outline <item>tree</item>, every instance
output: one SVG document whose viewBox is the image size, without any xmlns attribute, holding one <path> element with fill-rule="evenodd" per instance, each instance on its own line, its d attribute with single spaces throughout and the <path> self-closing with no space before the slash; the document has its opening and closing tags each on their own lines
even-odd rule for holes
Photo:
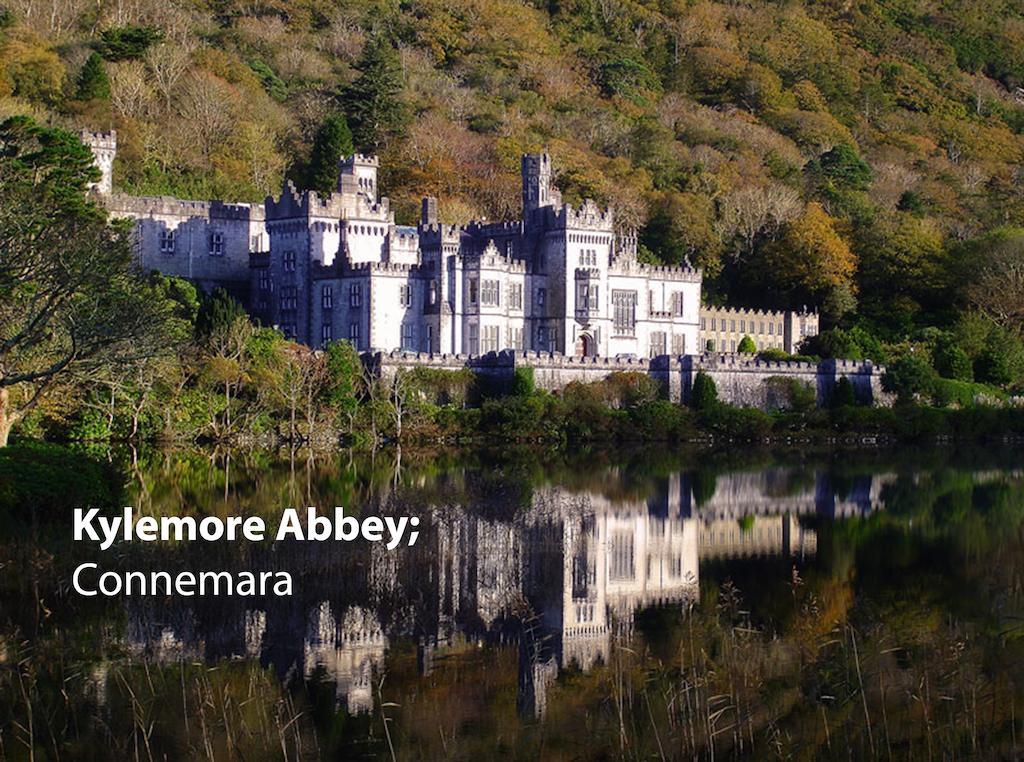
<svg viewBox="0 0 1024 762">
<path fill-rule="evenodd" d="M 101 57 L 98 53 L 92 52 L 83 66 L 78 78 L 76 97 L 80 100 L 109 99 L 111 94 L 110 83 Z"/>
<path fill-rule="evenodd" d="M 328 194 L 336 189 L 339 171 L 339 159 L 344 156 L 349 156 L 354 152 L 352 136 L 345 118 L 342 114 L 336 113 L 327 117 L 316 134 L 310 160 L 307 183 L 307 187 L 322 194 Z"/>
<path fill-rule="evenodd" d="M 408 119 L 406 106 L 400 97 L 403 85 L 403 75 L 396 51 L 387 39 L 379 35 L 367 42 L 359 64 L 360 73 L 346 93 L 348 112 L 356 145 L 363 150 L 376 151 L 390 138 L 400 136 L 404 131 Z"/>
<path fill-rule="evenodd" d="M 766 245 L 763 250 L 762 277 L 766 284 L 774 284 L 792 300 L 828 305 L 830 296 L 842 288 L 854 294 L 853 278 L 857 263 L 855 256 L 848 245 L 835 230 L 833 220 L 818 203 L 810 203 L 802 215 L 787 223 L 780 238 Z"/>
<path fill-rule="evenodd" d="M 695 378 L 691 392 L 691 406 L 696 410 L 704 412 L 712 410 L 718 403 L 717 387 L 714 381 L 709 375 L 702 371 L 698 371 Z"/>
<path fill-rule="evenodd" d="M 715 217 L 714 204 L 706 195 L 668 191 L 663 197 L 643 231 L 641 242 L 656 254 L 662 263 L 679 264 L 685 261 L 702 268 L 706 278 L 715 277 L 721 270 L 722 239 L 714 225 Z"/>
<path fill-rule="evenodd" d="M 808 169 L 819 176 L 823 181 L 839 189 L 863 191 L 867 189 L 872 177 L 871 167 L 861 158 L 855 149 L 845 143 L 840 143 L 820 156 L 816 162 L 809 165 Z"/>
<path fill-rule="evenodd" d="M 756 344 L 749 335 L 744 335 L 737 348 L 737 352 L 744 354 L 753 354 L 757 352 Z"/>
<path fill-rule="evenodd" d="M 967 288 L 967 294 L 973 304 L 1006 328 L 1019 331 L 1024 330 L 1024 229 L 1002 229 L 989 234 L 969 247 L 968 262 L 963 263 L 973 271 L 973 277 Z"/>
<path fill-rule="evenodd" d="M 958 345 L 952 336 L 945 334 L 939 338 L 933 350 L 933 365 L 942 377 L 970 382 L 973 378 L 973 368 L 971 359 L 965 351 Z"/>
<path fill-rule="evenodd" d="M 248 316 L 246 312 L 240 303 L 225 290 L 221 288 L 217 288 L 206 298 L 200 303 L 195 319 L 195 334 L 198 339 L 207 339 L 217 332 L 230 326 L 239 318 Z"/>
<path fill-rule="evenodd" d="M 99 179 L 90 152 L 74 135 L 63 130 L 38 126 L 29 117 L 13 117 L 0 124 L 0 250 L 0 399 L 0 447 L 7 442 L 12 427 L 43 400 L 46 395 L 71 378 L 88 379 L 112 368 L 126 367 L 140 359 L 166 353 L 181 338 L 169 302 L 152 289 L 137 271 L 129 224 L 107 224 L 106 213 L 87 196 L 88 184 Z"/>
<path fill-rule="evenodd" d="M 107 28 L 101 32 L 100 39 L 95 46 L 100 55 L 108 61 L 121 61 L 141 58 L 151 46 L 163 39 L 163 33 L 155 27 L 123 26 Z"/>
<path fill-rule="evenodd" d="M 908 403 L 915 401 L 919 396 L 931 394 L 935 388 L 936 374 L 934 370 L 926 360 L 918 356 L 909 354 L 904 356 L 888 367 L 882 378 L 882 386 L 885 391 L 896 394 L 899 402 Z"/>
<path fill-rule="evenodd" d="M 358 395 L 363 375 L 363 367 L 358 352 L 350 342 L 341 340 L 332 342 L 326 347 L 327 383 L 326 395 L 329 403 L 337 409 L 339 417 L 347 422 L 350 435 L 352 431 L 354 418 L 358 408 Z"/>
</svg>

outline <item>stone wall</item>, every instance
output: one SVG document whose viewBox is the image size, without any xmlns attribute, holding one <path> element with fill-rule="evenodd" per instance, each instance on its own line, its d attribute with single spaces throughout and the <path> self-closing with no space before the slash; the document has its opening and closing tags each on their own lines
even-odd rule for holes
<svg viewBox="0 0 1024 762">
<path fill-rule="evenodd" d="M 669 400 L 688 405 L 694 380 L 700 371 L 714 379 L 720 400 L 734 405 L 768 410 L 788 407 L 791 384 L 801 384 L 812 394 L 818 406 L 828 406 L 838 379 L 846 377 L 851 381 L 858 403 L 866 405 L 890 405 L 892 398 L 881 389 L 882 367 L 873 365 L 870 361 L 826 360 L 819 363 L 761 361 L 746 355 L 708 353 L 702 355 L 660 356 L 652 359 L 566 356 L 556 353 L 505 351 L 481 356 L 393 352 L 366 354 L 363 360 L 378 373 L 387 376 L 401 369 L 421 366 L 452 370 L 470 369 L 499 388 L 510 385 L 517 368 L 532 368 L 536 388 L 557 392 L 572 382 L 589 383 L 599 381 L 614 372 L 636 372 L 651 376 L 662 384 Z"/>
</svg>

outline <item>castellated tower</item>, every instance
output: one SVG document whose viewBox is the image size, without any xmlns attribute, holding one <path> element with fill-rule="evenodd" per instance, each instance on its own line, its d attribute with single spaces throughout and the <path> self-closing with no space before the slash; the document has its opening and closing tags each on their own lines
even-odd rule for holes
<svg viewBox="0 0 1024 762">
<path fill-rule="evenodd" d="M 370 206 L 377 202 L 377 176 L 379 165 L 379 157 L 369 155 L 355 154 L 351 156 L 341 158 L 339 162 L 339 178 L 337 191 L 345 195 L 362 195 Z"/>
<path fill-rule="evenodd" d="M 526 154 L 522 156 L 521 165 L 523 205 L 524 217 L 528 217 L 532 211 L 544 207 L 561 205 L 560 193 L 553 186 L 553 176 L 551 159 L 548 153 Z"/>
<path fill-rule="evenodd" d="M 116 131 L 112 130 L 108 132 L 101 132 L 81 131 L 80 136 L 81 141 L 92 150 L 94 162 L 101 172 L 101 178 L 99 182 L 90 185 L 90 189 L 104 195 L 110 195 L 112 191 L 112 178 L 113 164 L 117 149 L 117 138 Z"/>
</svg>

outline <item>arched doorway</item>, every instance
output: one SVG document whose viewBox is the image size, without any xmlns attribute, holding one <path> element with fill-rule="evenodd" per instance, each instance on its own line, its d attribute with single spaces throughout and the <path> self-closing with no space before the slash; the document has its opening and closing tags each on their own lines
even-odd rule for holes
<svg viewBox="0 0 1024 762">
<path fill-rule="evenodd" d="M 582 332 L 578 337 L 575 346 L 575 352 L 576 356 L 587 357 L 594 357 L 597 353 L 597 345 L 594 336 L 588 332 Z"/>
</svg>

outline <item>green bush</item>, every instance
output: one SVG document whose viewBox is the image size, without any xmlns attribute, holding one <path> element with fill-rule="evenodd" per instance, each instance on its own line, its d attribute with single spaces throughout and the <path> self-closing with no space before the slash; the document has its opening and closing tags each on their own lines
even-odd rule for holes
<svg viewBox="0 0 1024 762">
<path fill-rule="evenodd" d="M 816 405 L 816 390 L 806 383 L 797 379 L 785 376 L 772 376 L 764 380 L 767 394 L 767 407 L 779 410 L 788 410 L 796 412 L 807 412 L 814 409 Z"/>
<path fill-rule="evenodd" d="M 908 403 L 920 396 L 931 396 L 937 376 L 930 364 L 924 358 L 914 355 L 905 355 L 888 367 L 882 378 L 882 386 L 885 391 L 896 394 L 899 401 L 903 403 Z"/>
<path fill-rule="evenodd" d="M 938 340 L 933 351 L 933 364 L 938 373 L 945 378 L 963 381 L 971 381 L 973 377 L 973 367 L 971 359 L 965 351 L 955 341 L 952 336 L 945 335 Z"/>
<path fill-rule="evenodd" d="M 854 387 L 848 377 L 843 376 L 838 379 L 833 390 L 831 401 L 831 407 L 836 408 L 847 406 L 854 406 L 856 403 L 856 397 Z"/>
<path fill-rule="evenodd" d="M 737 353 L 748 354 L 753 354 L 757 352 L 757 348 L 755 343 L 749 335 L 744 335 L 737 348 Z"/>
<path fill-rule="evenodd" d="M 533 394 L 535 390 L 535 382 L 534 369 L 530 367 L 517 367 L 514 372 L 510 392 L 514 396 L 528 396 Z"/>
<path fill-rule="evenodd" d="M 954 405 L 961 408 L 975 405 L 977 398 L 981 397 L 996 400 L 1003 400 L 1006 395 L 998 389 L 989 385 L 946 378 L 935 379 L 933 390 L 933 402 L 940 407 L 946 407 Z"/>
<path fill-rule="evenodd" d="M 45 512 L 62 522 L 72 508 L 108 508 L 117 506 L 121 502 L 122 486 L 120 478 L 106 463 L 69 448 L 46 443 L 21 443 L 0 449 L 0 513 L 22 516 L 35 511 Z"/>
<path fill-rule="evenodd" d="M 713 409 L 718 403 L 718 396 L 716 384 L 712 378 L 702 371 L 698 371 L 694 381 L 691 393 L 691 407 L 698 411 L 708 411 Z"/>
</svg>

